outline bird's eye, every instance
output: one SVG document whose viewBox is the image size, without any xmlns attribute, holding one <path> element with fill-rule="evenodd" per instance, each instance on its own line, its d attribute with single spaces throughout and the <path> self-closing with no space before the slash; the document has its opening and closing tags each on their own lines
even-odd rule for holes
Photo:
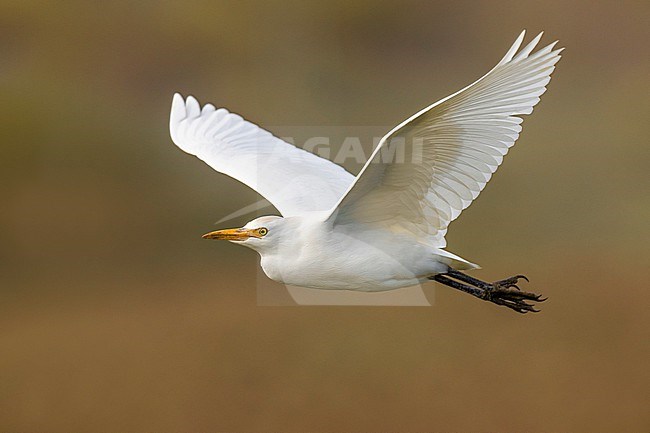
<svg viewBox="0 0 650 433">
<path fill-rule="evenodd" d="M 268 229 L 263 227 L 258 229 L 258 234 L 262 236 L 264 236 L 268 233 Z"/>
</svg>

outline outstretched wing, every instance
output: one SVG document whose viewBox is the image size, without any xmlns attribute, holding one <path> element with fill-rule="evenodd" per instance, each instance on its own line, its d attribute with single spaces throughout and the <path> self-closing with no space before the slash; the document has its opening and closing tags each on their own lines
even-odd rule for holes
<svg viewBox="0 0 650 433">
<path fill-rule="evenodd" d="M 349 190 L 333 210 L 329 220 L 336 224 L 360 223 L 380 225 L 396 232 L 408 232 L 438 247 L 446 246 L 444 237 L 449 224 L 479 195 L 519 135 L 522 121 L 519 115 L 531 113 L 545 91 L 555 64 L 559 61 L 561 49 L 554 50 L 555 42 L 531 54 L 541 37 L 541 33 L 518 53 L 526 32 L 522 32 L 505 56 L 489 73 L 462 90 L 427 107 L 400 124 L 384 136 Z"/>
<path fill-rule="evenodd" d="M 170 131 L 173 142 L 184 151 L 196 156 L 218 171 L 236 179 L 257 191 L 268 200 L 286 217 L 313 211 L 324 211 L 330 209 L 342 196 L 354 180 L 354 176 L 330 161 L 285 142 L 258 126 L 223 108 L 216 109 L 211 103 L 200 107 L 196 99 L 190 96 L 185 100 L 177 93 L 173 98 L 170 119 Z"/>
</svg>

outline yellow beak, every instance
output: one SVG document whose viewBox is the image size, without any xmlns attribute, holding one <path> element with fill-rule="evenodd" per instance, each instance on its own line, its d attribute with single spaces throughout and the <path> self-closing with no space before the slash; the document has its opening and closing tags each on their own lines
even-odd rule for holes
<svg viewBox="0 0 650 433">
<path fill-rule="evenodd" d="M 238 241 L 242 241 L 246 240 L 250 237 L 257 237 L 255 231 L 253 230 L 241 228 L 236 228 L 230 229 L 219 230 L 207 233 L 202 236 L 203 239 L 214 239 L 219 240 Z"/>
</svg>

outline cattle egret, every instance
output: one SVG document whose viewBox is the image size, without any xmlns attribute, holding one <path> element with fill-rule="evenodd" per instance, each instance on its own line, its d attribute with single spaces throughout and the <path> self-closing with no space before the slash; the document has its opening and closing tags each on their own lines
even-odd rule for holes
<svg viewBox="0 0 650 433">
<path fill-rule="evenodd" d="M 450 223 L 476 199 L 519 136 L 523 116 L 531 113 L 545 91 L 562 49 L 555 49 L 556 42 L 534 52 L 542 33 L 520 50 L 525 34 L 524 30 L 500 62 L 483 77 L 459 91 L 419 111 L 395 127 L 383 137 L 362 169 L 356 177 L 334 163 L 285 142 L 236 114 L 209 104 L 201 107 L 195 98 L 174 94 L 170 118 L 170 132 L 174 143 L 184 151 L 198 157 L 217 171 L 232 177 L 254 189 L 272 203 L 283 216 L 261 216 L 238 228 L 213 231 L 202 237 L 230 241 L 256 250 L 261 255 L 261 265 L 268 278 L 287 284 L 318 289 L 368 291 L 387 291 L 433 280 L 521 313 L 536 311 L 534 303 L 545 300 L 538 294 L 521 291 L 517 285 L 524 276 L 520 275 L 489 283 L 474 278 L 462 272 L 479 266 L 445 250 L 445 236 Z M 395 143 L 405 144 L 400 160 L 385 156 L 399 153 L 382 152 Z"/>
</svg>

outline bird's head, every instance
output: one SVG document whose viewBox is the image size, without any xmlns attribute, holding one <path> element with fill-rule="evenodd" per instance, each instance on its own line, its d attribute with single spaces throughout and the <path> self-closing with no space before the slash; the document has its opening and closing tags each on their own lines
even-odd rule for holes
<svg viewBox="0 0 650 433">
<path fill-rule="evenodd" d="M 249 222 L 241 228 L 224 229 L 210 232 L 203 235 L 203 239 L 210 239 L 225 240 L 246 246 L 255 250 L 259 251 L 267 249 L 276 242 L 282 231 L 282 226 L 283 218 L 278 216 L 262 216 Z"/>
</svg>

